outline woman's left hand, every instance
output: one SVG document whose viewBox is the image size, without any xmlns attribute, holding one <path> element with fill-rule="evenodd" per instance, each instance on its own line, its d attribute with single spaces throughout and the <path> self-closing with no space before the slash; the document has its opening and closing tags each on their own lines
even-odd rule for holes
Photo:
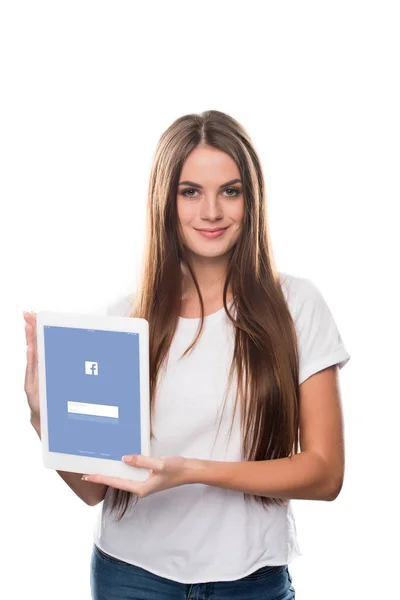
<svg viewBox="0 0 400 600">
<path fill-rule="evenodd" d="M 145 468 L 149 469 L 149 477 L 145 480 L 131 480 L 109 476 L 99 475 L 84 475 L 82 479 L 92 482 L 99 483 L 122 490 L 130 492 L 141 498 L 145 497 L 157 492 L 182 485 L 188 482 L 186 475 L 187 471 L 186 467 L 187 461 L 184 457 L 174 456 L 153 457 L 141 455 L 129 455 L 122 457 L 125 463 L 134 467 Z"/>
</svg>

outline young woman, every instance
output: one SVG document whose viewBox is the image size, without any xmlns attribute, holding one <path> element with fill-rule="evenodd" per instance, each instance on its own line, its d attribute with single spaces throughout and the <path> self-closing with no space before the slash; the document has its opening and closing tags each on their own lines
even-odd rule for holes
<svg viewBox="0 0 400 600">
<path fill-rule="evenodd" d="M 259 158 L 246 131 L 236 120 L 218 110 L 179 117 L 162 135 L 155 153 L 149 184 L 147 240 L 139 291 L 118 300 L 108 311 L 112 315 L 145 317 L 150 325 L 150 386 L 152 425 L 152 457 L 134 455 L 123 458 L 129 464 L 150 469 L 150 476 L 144 483 L 90 474 L 83 481 L 78 474 L 58 472 L 73 490 L 90 506 L 104 500 L 95 533 L 91 567 L 93 600 L 120 598 L 136 600 L 198 599 L 223 600 L 242 599 L 291 600 L 295 595 L 288 564 L 300 554 L 290 499 L 334 500 L 341 490 L 344 470 L 343 430 L 338 372 L 350 359 L 329 307 L 313 281 L 276 270 L 269 236 L 264 181 Z M 25 388 L 31 410 L 31 422 L 40 436 L 36 379 L 35 316 L 26 315 L 28 352 Z"/>
</svg>

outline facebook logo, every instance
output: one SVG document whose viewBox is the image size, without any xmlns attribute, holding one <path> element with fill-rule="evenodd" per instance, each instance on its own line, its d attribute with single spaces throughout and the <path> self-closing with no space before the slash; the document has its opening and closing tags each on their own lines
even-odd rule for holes
<svg viewBox="0 0 400 600">
<path fill-rule="evenodd" d="M 97 362 L 85 361 L 85 373 L 89 375 L 98 375 L 98 364 Z"/>
</svg>

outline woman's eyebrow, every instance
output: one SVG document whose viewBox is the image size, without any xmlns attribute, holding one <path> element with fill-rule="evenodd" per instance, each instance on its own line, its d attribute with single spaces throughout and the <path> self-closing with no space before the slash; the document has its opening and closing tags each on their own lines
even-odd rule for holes
<svg viewBox="0 0 400 600">
<path fill-rule="evenodd" d="M 189 181 L 182 181 L 177 185 L 189 185 L 195 188 L 202 189 L 202 186 L 193 182 Z M 220 188 L 227 187 L 225 186 L 231 185 L 235 183 L 241 183 L 241 180 L 239 179 L 233 179 L 221 185 Z"/>
</svg>

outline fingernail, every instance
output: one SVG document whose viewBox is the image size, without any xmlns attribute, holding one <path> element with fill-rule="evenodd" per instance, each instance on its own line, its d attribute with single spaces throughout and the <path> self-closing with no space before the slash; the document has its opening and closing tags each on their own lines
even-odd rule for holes
<svg viewBox="0 0 400 600">
<path fill-rule="evenodd" d="M 133 458 L 132 455 L 125 455 L 127 456 L 123 456 L 122 459 L 125 463 L 127 463 L 131 462 L 132 458 Z"/>
<path fill-rule="evenodd" d="M 85 481 L 87 481 L 87 476 L 82 476 L 82 478 L 81 479 Z"/>
</svg>

